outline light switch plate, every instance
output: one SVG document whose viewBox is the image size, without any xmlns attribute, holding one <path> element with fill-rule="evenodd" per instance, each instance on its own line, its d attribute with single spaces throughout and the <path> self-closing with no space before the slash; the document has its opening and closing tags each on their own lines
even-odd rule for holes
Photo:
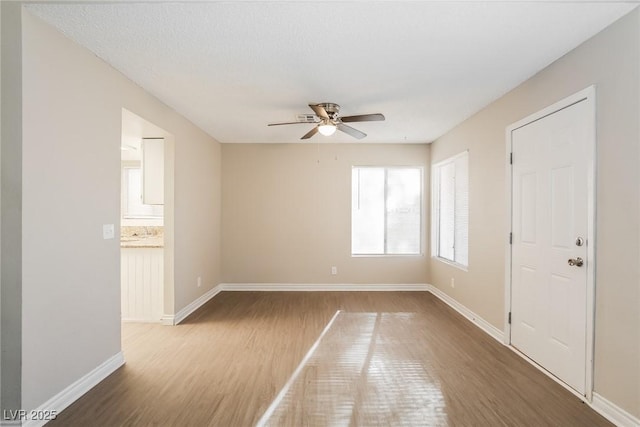
<svg viewBox="0 0 640 427">
<path fill-rule="evenodd" d="M 104 224 L 103 227 L 103 239 L 114 239 L 115 235 L 115 228 L 114 224 Z"/>
</svg>

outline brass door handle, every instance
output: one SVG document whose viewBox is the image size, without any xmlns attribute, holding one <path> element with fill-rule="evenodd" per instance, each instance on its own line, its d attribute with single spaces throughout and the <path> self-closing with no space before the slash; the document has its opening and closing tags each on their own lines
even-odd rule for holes
<svg viewBox="0 0 640 427">
<path fill-rule="evenodd" d="M 582 258 L 578 257 L 575 259 L 570 259 L 568 260 L 568 264 L 571 266 L 575 266 L 579 267 L 583 266 L 584 262 Z"/>
</svg>

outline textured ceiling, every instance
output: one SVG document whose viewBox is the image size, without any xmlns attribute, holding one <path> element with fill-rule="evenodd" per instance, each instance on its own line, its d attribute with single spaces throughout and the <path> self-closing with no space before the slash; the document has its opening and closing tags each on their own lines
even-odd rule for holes
<svg viewBox="0 0 640 427">
<path fill-rule="evenodd" d="M 392 1 L 252 1 L 188 2 L 83 2 L 30 4 L 26 8 L 87 48 L 221 142 L 296 142 L 313 124 L 267 127 L 270 122 L 295 121 L 298 113 L 311 113 L 307 103 L 332 102 L 342 105 L 342 115 L 384 113 L 387 121 L 352 124 L 369 135 L 364 142 L 430 142 L 630 11 L 636 4 L 626 1 L 538 2 L 516 1 Z M 344 143 L 357 141 L 339 132 L 329 138 L 318 135 L 313 138 Z"/>
</svg>

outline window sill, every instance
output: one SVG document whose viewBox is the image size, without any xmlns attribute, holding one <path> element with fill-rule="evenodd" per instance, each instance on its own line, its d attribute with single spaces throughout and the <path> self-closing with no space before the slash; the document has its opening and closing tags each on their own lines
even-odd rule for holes
<svg viewBox="0 0 640 427">
<path fill-rule="evenodd" d="M 440 262 L 463 271 L 468 272 L 468 266 L 445 259 L 437 256 L 432 256 L 432 259 L 436 260 Z"/>
</svg>

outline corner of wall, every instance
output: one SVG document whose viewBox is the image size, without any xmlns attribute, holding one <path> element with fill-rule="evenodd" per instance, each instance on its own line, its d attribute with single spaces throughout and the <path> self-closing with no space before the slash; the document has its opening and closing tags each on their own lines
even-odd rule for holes
<svg viewBox="0 0 640 427">
<path fill-rule="evenodd" d="M 22 5 L 18 2 L 0 2 L 1 74 L 1 104 L 0 167 L 2 171 L 2 180 L 0 184 L 0 276 L 0 299 L 2 318 L 0 333 L 2 351 L 0 355 L 0 397 L 0 410 L 21 409 L 22 398 L 21 373 L 22 347 L 22 313 L 21 309 L 22 291 L 22 276 L 21 263 L 22 241 L 21 235 L 22 223 L 22 80 Z"/>
</svg>

